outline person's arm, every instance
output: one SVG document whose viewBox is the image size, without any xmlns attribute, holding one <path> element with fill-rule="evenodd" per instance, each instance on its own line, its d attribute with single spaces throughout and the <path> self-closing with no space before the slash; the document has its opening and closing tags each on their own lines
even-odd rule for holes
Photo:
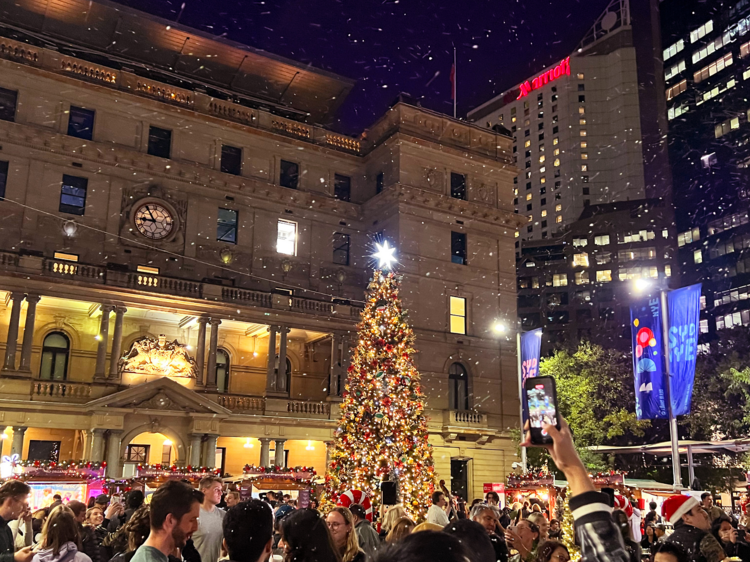
<svg viewBox="0 0 750 562">
<path fill-rule="evenodd" d="M 707 562 L 720 562 L 728 557 L 719 541 L 712 534 L 708 533 L 701 539 L 699 547 L 700 552 Z"/>
<path fill-rule="evenodd" d="M 576 536 L 585 562 L 630 562 L 630 557 L 624 545 L 621 533 L 612 520 L 611 511 L 606 494 L 597 491 L 575 449 L 571 432 L 567 422 L 559 415 L 560 429 L 548 424 L 543 426 L 553 440 L 553 444 L 545 446 L 557 467 L 564 472 L 569 485 L 571 495 L 569 505 L 574 519 Z M 530 439 L 530 432 L 526 431 L 525 439 L 521 446 L 532 446 Z M 525 431 L 530 427 L 527 421 Z"/>
</svg>

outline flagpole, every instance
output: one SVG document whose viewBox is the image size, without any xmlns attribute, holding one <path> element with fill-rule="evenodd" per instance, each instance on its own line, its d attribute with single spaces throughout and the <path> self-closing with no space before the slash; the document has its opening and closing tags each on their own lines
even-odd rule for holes
<svg viewBox="0 0 750 562">
<path fill-rule="evenodd" d="M 454 53 L 453 70 L 454 68 L 453 77 L 453 116 L 455 120 L 457 117 L 457 83 L 456 79 L 457 77 L 456 54 L 456 49 L 454 44 L 453 49 Z"/>
<path fill-rule="evenodd" d="M 671 397 L 672 393 L 671 382 L 671 373 L 669 357 L 669 330 L 668 307 L 668 299 L 666 290 L 661 290 L 660 295 L 662 314 L 662 332 L 664 359 L 666 386 L 666 399 L 670 432 L 670 436 L 672 455 L 673 477 L 673 485 L 675 489 L 682 489 L 681 468 L 681 464 L 679 452 L 679 441 L 677 422 L 673 412 Z"/>
<path fill-rule="evenodd" d="M 523 394 L 524 390 L 523 386 L 522 365 L 521 334 L 520 330 L 517 334 L 517 367 L 519 386 L 520 423 L 521 431 L 521 442 L 523 442 L 525 437 L 525 432 L 523 410 Z M 521 461 L 523 474 L 526 474 L 527 470 L 527 452 L 526 447 L 521 447 Z"/>
</svg>

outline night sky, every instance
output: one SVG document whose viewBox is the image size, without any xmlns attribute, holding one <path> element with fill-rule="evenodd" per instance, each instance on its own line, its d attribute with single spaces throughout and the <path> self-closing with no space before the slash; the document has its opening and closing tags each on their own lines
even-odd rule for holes
<svg viewBox="0 0 750 562">
<path fill-rule="evenodd" d="M 117 0 L 123 4 L 190 26 L 357 80 L 354 89 L 338 114 L 339 122 L 331 125 L 337 130 L 356 135 L 382 115 L 401 91 L 421 99 L 424 107 L 452 114 L 450 74 L 455 43 L 458 63 L 458 117 L 464 117 L 469 110 L 572 52 L 584 34 L 608 4 L 609 0 L 366 0 L 184 0 L 132 0 Z"/>
</svg>

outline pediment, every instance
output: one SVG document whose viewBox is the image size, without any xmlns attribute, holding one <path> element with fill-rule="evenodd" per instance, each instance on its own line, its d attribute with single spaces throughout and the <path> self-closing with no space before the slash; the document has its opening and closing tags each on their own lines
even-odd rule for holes
<svg viewBox="0 0 750 562">
<path fill-rule="evenodd" d="M 85 405 L 90 409 L 134 409 L 167 412 L 173 412 L 207 414 L 222 416 L 229 416 L 231 412 L 207 398 L 168 378 L 161 378 L 149 382 L 137 385 L 115 393 L 92 401 Z"/>
</svg>

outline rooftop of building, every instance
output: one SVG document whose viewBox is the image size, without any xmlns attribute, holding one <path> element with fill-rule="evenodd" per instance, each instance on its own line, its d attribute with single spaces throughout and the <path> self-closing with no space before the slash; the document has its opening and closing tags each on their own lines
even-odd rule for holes
<svg viewBox="0 0 750 562">
<path fill-rule="evenodd" d="M 311 123 L 323 124 L 328 122 L 352 89 L 355 81 L 344 77 L 191 28 L 105 0 L 0 0 L 0 34 L 41 47 L 52 48 L 98 64 L 145 73 L 159 73 L 161 82 L 168 79 L 175 85 L 184 87 L 186 81 L 251 105 L 258 105 L 288 113 L 288 117 L 307 118 Z"/>
</svg>

